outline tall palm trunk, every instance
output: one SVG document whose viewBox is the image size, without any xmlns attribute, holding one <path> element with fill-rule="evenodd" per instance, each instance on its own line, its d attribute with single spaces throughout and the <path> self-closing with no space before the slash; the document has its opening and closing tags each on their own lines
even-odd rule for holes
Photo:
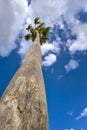
<svg viewBox="0 0 87 130">
<path fill-rule="evenodd" d="M 22 65 L 16 73 L 12 80 L 11 81 L 2 97 L 0 103 L 0 130 L 48 130 L 48 125 L 47 108 L 46 101 L 44 84 L 41 67 L 41 57 L 40 42 L 39 35 L 37 31 L 37 36 L 35 40 L 25 59 Z"/>
</svg>

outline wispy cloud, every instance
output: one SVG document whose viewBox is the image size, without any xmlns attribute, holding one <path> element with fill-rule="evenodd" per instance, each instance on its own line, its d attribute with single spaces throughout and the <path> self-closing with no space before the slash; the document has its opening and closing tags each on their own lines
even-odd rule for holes
<svg viewBox="0 0 87 130">
<path fill-rule="evenodd" d="M 76 130 L 72 128 L 70 129 L 63 129 L 66 130 Z"/>
<path fill-rule="evenodd" d="M 79 68 L 79 64 L 78 61 L 71 59 L 67 65 L 65 65 L 65 68 L 67 72 L 68 72 L 77 68 L 78 66 Z"/>
<path fill-rule="evenodd" d="M 84 117 L 87 117 L 87 108 L 85 108 L 80 114 L 77 118 L 76 116 L 76 120 L 78 120 Z"/>
<path fill-rule="evenodd" d="M 51 74 L 55 73 L 54 72 L 54 68 L 51 69 Z"/>
<path fill-rule="evenodd" d="M 67 115 L 72 116 L 73 114 L 73 112 L 67 112 Z"/>
<path fill-rule="evenodd" d="M 81 130 L 84 130 L 82 127 Z"/>
<path fill-rule="evenodd" d="M 57 79 L 59 80 L 63 78 L 65 76 L 63 75 L 59 75 Z"/>
</svg>

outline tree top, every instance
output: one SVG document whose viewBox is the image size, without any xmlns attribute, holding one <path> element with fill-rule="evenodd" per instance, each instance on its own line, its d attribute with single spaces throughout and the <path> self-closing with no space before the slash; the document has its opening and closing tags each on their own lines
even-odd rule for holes
<svg viewBox="0 0 87 130">
<path fill-rule="evenodd" d="M 49 34 L 51 27 L 45 27 L 45 23 L 40 21 L 40 18 L 38 17 L 34 19 L 34 23 L 35 27 L 32 27 L 32 25 L 30 23 L 26 29 L 29 33 L 25 35 L 25 40 L 27 40 L 27 41 L 31 39 L 33 40 L 31 41 L 34 41 L 37 35 L 36 31 L 37 32 L 38 31 L 40 39 L 40 43 L 41 45 L 47 41 L 48 40 L 49 40 L 48 36 L 49 38 Z"/>
</svg>

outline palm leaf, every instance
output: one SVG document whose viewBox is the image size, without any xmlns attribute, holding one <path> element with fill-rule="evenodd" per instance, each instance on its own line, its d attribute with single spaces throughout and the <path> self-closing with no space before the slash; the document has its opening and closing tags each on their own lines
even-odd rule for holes
<svg viewBox="0 0 87 130">
<path fill-rule="evenodd" d="M 45 24 L 43 21 L 42 23 L 40 23 L 39 27 L 38 25 L 36 29 L 38 30 L 42 28 L 44 28 Z"/>
<path fill-rule="evenodd" d="M 28 31 L 32 29 L 32 26 L 30 24 L 26 29 L 27 31 L 28 29 Z"/>
<path fill-rule="evenodd" d="M 34 19 L 34 23 L 37 24 L 39 24 L 40 23 L 39 18 L 40 17 L 38 17 Z"/>
<path fill-rule="evenodd" d="M 25 40 L 27 40 L 27 41 L 31 39 L 31 37 L 32 39 L 31 34 L 27 34 L 26 36 L 25 34 Z"/>
<path fill-rule="evenodd" d="M 42 36 L 41 38 L 40 36 L 40 41 L 41 45 L 47 41 L 48 39 L 48 37 L 46 37 Z"/>
</svg>

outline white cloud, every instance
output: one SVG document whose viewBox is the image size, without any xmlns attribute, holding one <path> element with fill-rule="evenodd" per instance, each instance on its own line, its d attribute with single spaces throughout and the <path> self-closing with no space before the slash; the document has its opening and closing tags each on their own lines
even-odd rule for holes
<svg viewBox="0 0 87 130">
<path fill-rule="evenodd" d="M 42 45 L 41 48 L 42 55 L 46 55 L 49 51 L 57 54 L 60 52 L 60 47 L 59 49 L 58 43 L 54 42 L 51 44 L 52 43 L 47 43 Z"/>
<path fill-rule="evenodd" d="M 74 33 L 77 35 L 77 40 L 76 40 L 70 45 L 69 49 L 72 54 L 73 54 L 78 51 L 83 51 L 87 50 L 87 24 L 83 24 L 79 23 L 79 24 L 74 25 L 73 32 Z"/>
<path fill-rule="evenodd" d="M 0 0 L 0 56 L 8 56 L 8 55 L 16 46 L 14 40 L 15 42 L 16 37 L 18 34 L 20 30 L 26 16 L 27 11 L 28 7 L 27 0 L 9 0 L 3 1 L 5 0 Z"/>
<path fill-rule="evenodd" d="M 78 120 L 82 118 L 83 117 L 87 117 L 87 108 L 86 108 L 81 112 L 83 113 L 79 113 L 81 114 L 77 117 L 76 116 L 76 120 Z"/>
<path fill-rule="evenodd" d="M 84 9 L 87 7 L 87 0 L 82 0 L 84 1 L 80 0 L 73 0 L 73 3 L 72 0 L 66 0 L 67 2 L 66 6 L 67 5 L 66 17 L 68 17 L 68 21 L 70 17 L 70 20 L 74 20 L 73 19 L 75 15 L 76 14 L 77 14 L 79 10 Z"/>
<path fill-rule="evenodd" d="M 44 1 L 42 0 L 36 0 L 34 1 L 32 0 L 31 5 L 33 12 L 33 17 L 37 17 L 38 15 L 43 21 L 44 19 L 46 23 L 46 21 L 48 22 L 52 21 L 51 22 L 57 19 L 60 15 L 64 14 L 66 7 L 66 2 L 64 0 L 58 1 L 60 0 L 53 0 L 55 1 L 51 0 L 47 0 L 49 1 L 45 0 Z"/>
<path fill-rule="evenodd" d="M 47 54 L 49 55 L 45 57 L 42 63 L 43 66 L 50 66 L 56 62 L 57 58 L 57 56 L 56 55 L 51 53 L 52 54 Z"/>
<path fill-rule="evenodd" d="M 66 65 L 65 66 L 66 71 L 68 72 L 72 70 L 73 69 L 77 69 L 75 68 L 79 67 L 79 63 L 75 60 L 70 60 L 68 64 Z"/>
<path fill-rule="evenodd" d="M 41 47 L 42 56 L 45 56 L 45 57 L 42 63 L 43 66 L 50 66 L 55 63 L 57 59 L 57 55 L 60 53 L 60 49 L 59 46 L 57 42 L 53 42 L 52 44 L 51 43 L 46 43 L 46 44 L 44 44 Z M 47 56 L 45 56 L 46 54 Z M 49 54 L 48 54 L 49 53 Z M 47 54 L 48 54 L 48 55 Z"/>
<path fill-rule="evenodd" d="M 68 21 L 74 18 L 75 14 L 81 9 L 84 8 L 82 9 L 86 9 L 87 7 L 87 1 L 85 0 L 81 1 L 83 0 L 73 0 L 73 2 L 72 4 L 72 0 L 65 0 L 67 1 L 63 0 L 59 1 L 61 0 L 53 0 L 55 1 L 51 0 L 47 0 L 49 1 L 45 0 L 44 1 L 42 0 L 32 0 L 31 5 L 31 6 L 33 13 L 33 17 L 37 17 L 38 15 L 41 19 L 45 20 L 44 19 L 53 22 L 51 21 L 55 21 L 57 18 L 58 20 L 61 15 L 65 15 L 64 16 L 67 20 Z"/>
</svg>

